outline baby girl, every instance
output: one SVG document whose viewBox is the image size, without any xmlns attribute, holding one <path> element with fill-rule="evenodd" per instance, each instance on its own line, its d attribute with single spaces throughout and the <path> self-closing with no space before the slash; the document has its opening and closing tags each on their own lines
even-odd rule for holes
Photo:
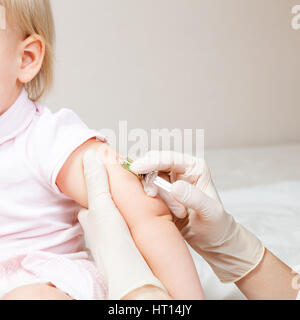
<svg viewBox="0 0 300 320">
<path fill-rule="evenodd" d="M 53 20 L 49 0 L 0 0 L 1 11 L 6 21 L 0 23 L 0 98 L 0 298 L 9 299 L 106 299 L 107 292 L 101 268 L 97 269 L 85 245 L 83 232 L 78 220 L 79 207 L 88 207 L 88 200 L 82 162 L 84 153 L 90 149 L 96 150 L 103 159 L 116 154 L 108 145 L 104 137 L 94 130 L 88 128 L 73 111 L 66 109 L 53 113 L 38 101 L 49 88 L 52 82 L 54 31 Z M 196 269 L 187 247 L 180 233 L 176 227 L 170 211 L 160 198 L 147 197 L 139 180 L 132 174 L 128 172 L 117 162 L 106 162 L 112 196 L 115 203 L 126 222 L 136 245 L 154 274 L 163 284 L 173 299 L 203 299 L 203 293 Z"/>
</svg>

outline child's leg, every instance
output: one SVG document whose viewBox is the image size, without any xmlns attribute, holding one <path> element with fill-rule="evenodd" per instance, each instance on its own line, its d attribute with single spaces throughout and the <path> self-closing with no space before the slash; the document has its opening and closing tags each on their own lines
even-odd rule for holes
<svg viewBox="0 0 300 320">
<path fill-rule="evenodd" d="M 149 285 L 142 287 L 128 293 L 122 300 L 172 300 L 170 296 L 164 291 L 160 288 Z"/>
<path fill-rule="evenodd" d="M 28 285 L 17 288 L 6 294 L 2 299 L 3 300 L 74 300 L 69 296 L 50 284 L 31 284 L 33 285 Z"/>
<path fill-rule="evenodd" d="M 73 299 L 58 289 L 49 284 L 50 285 L 42 284 L 34 284 L 20 287 L 13 290 L 5 295 L 1 300 L 73 300 Z M 127 294 L 122 300 L 172 300 L 164 291 L 159 288 L 155 287 L 149 285 L 135 290 Z"/>
</svg>

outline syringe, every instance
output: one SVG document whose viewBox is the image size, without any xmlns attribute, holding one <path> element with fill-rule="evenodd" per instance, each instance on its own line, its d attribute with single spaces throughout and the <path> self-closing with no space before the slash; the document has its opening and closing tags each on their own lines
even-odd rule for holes
<svg viewBox="0 0 300 320">
<path fill-rule="evenodd" d="M 131 164 L 134 162 L 130 159 L 129 158 L 125 159 L 121 159 L 120 162 L 123 167 L 130 172 L 136 175 L 140 180 L 144 180 L 148 183 L 152 183 L 156 185 L 158 187 L 170 193 L 171 191 L 171 185 L 169 182 L 158 176 L 158 172 L 156 171 L 151 172 L 147 174 L 137 174 L 131 170 Z"/>
</svg>

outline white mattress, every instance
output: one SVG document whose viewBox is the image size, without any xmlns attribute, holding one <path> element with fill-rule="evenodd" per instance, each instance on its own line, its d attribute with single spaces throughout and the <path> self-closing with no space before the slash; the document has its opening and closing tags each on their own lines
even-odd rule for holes
<svg viewBox="0 0 300 320">
<path fill-rule="evenodd" d="M 211 150 L 206 153 L 206 159 L 212 171 L 213 176 L 226 210 L 232 214 L 237 220 L 260 238 L 268 248 L 290 266 L 300 271 L 300 145 L 242 149 Z M 244 297 L 233 284 L 221 284 L 205 261 L 191 250 L 206 294 L 208 299 L 244 299 Z"/>
</svg>

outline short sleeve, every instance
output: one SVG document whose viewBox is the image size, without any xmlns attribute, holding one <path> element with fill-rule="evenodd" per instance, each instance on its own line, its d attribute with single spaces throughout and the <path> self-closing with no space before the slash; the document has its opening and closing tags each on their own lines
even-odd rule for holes
<svg viewBox="0 0 300 320">
<path fill-rule="evenodd" d="M 28 150 L 32 163 L 42 178 L 56 193 L 61 193 L 60 192 L 56 184 L 57 177 L 61 169 L 66 161 L 75 150 L 91 138 L 96 138 L 100 141 L 107 142 L 107 139 L 97 131 L 92 129 L 89 129 L 85 123 L 78 117 L 76 113 L 69 109 L 63 109 L 56 113 L 52 113 L 46 106 L 36 118 L 30 129 L 28 137 Z"/>
</svg>

